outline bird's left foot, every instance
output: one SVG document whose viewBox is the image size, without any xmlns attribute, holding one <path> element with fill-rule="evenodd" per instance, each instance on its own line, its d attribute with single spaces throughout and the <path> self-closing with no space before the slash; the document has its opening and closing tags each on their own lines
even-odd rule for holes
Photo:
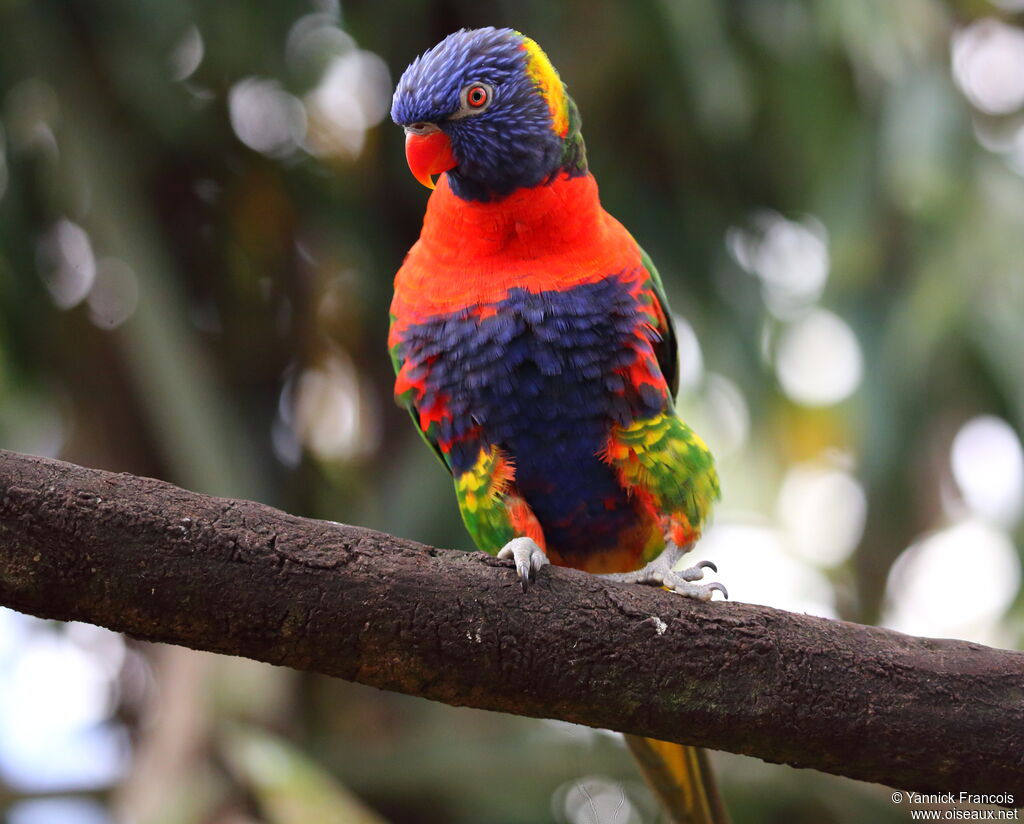
<svg viewBox="0 0 1024 824">
<path fill-rule="evenodd" d="M 529 583 L 539 569 L 550 563 L 544 551 L 533 539 L 526 537 L 519 537 L 510 541 L 498 552 L 496 557 L 500 559 L 513 559 L 520 578 L 523 592 L 527 591 Z"/>
<path fill-rule="evenodd" d="M 661 586 L 686 597 L 702 601 L 710 601 L 715 590 L 720 592 L 726 600 L 730 596 L 722 583 L 715 582 L 700 584 L 691 583 L 703 578 L 705 568 L 717 572 L 717 567 L 711 561 L 701 561 L 690 567 L 679 570 L 672 569 L 685 552 L 671 545 L 665 549 L 662 554 L 639 570 L 625 573 L 609 573 L 601 576 L 613 581 Z"/>
</svg>

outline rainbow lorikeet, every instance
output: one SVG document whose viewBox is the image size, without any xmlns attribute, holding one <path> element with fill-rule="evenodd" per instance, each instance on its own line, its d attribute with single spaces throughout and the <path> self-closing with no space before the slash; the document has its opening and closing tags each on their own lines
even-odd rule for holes
<svg viewBox="0 0 1024 824">
<path fill-rule="evenodd" d="M 633 582 L 662 585 L 690 597 L 708 601 L 720 583 L 697 584 L 709 562 L 675 572 L 676 562 L 697 539 L 720 489 L 712 455 L 702 440 L 676 414 L 672 400 L 678 384 L 676 342 L 662 283 L 651 261 L 629 233 L 601 207 L 596 182 L 588 170 L 578 111 L 549 59 L 534 41 L 509 28 L 458 31 L 413 61 L 400 80 L 393 99 L 392 118 L 405 129 L 407 161 L 415 177 L 432 189 L 421 234 L 396 276 L 389 344 L 397 374 L 395 394 L 451 473 L 464 523 L 480 549 L 514 561 L 524 588 L 548 561 Z M 696 751 L 678 748 L 682 774 L 699 773 Z M 690 785 L 678 793 L 705 800 L 690 807 L 714 806 Z M 666 745 L 654 741 L 653 746 L 666 761 Z M 630 740 L 635 752 L 644 739 Z"/>
</svg>

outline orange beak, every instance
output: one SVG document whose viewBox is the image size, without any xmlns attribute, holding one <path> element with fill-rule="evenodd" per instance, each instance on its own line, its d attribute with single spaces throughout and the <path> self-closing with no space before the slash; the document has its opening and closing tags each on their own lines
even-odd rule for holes
<svg viewBox="0 0 1024 824">
<path fill-rule="evenodd" d="M 435 184 L 431 176 L 440 174 L 453 168 L 457 165 L 448 137 L 442 131 L 438 130 L 423 134 L 407 132 L 405 148 L 408 165 L 415 179 L 428 188 L 435 189 Z"/>
</svg>

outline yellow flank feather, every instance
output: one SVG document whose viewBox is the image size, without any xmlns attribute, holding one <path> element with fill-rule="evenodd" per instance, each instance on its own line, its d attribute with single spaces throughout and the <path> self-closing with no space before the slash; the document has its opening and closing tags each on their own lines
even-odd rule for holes
<svg viewBox="0 0 1024 824">
<path fill-rule="evenodd" d="M 482 448 L 475 464 L 467 471 L 458 476 L 455 482 L 457 497 L 470 512 L 475 512 L 482 506 L 499 506 L 500 496 L 505 492 L 513 474 L 511 465 L 496 446 L 489 450 Z"/>
<path fill-rule="evenodd" d="M 477 459 L 472 467 L 455 477 L 455 488 L 461 514 L 468 531 L 480 548 L 493 553 L 516 535 L 513 514 L 516 499 L 507 494 L 514 476 L 514 466 L 501 450 L 494 446 L 481 449 Z"/>
<path fill-rule="evenodd" d="M 527 70 L 531 77 L 538 85 L 547 103 L 551 113 L 553 130 L 561 137 L 565 137 L 568 132 L 569 121 L 567 96 L 563 84 L 557 71 L 539 45 L 530 38 L 523 36 L 523 47 L 527 54 Z"/>
</svg>

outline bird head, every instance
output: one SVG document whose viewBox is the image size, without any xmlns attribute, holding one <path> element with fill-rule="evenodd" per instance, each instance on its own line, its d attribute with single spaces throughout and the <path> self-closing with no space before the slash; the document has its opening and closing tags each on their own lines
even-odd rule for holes
<svg viewBox="0 0 1024 824">
<path fill-rule="evenodd" d="M 452 189 L 459 196 L 471 200 L 496 200 L 520 188 L 536 186 L 563 169 L 575 174 L 586 171 L 585 153 L 579 131 L 579 117 L 574 104 L 549 59 L 535 42 L 514 30 L 490 28 L 457 31 L 414 60 L 403 74 L 394 93 L 391 116 L 406 131 L 406 156 L 414 177 L 429 188 L 435 187 L 431 176 L 447 172 Z"/>
</svg>

